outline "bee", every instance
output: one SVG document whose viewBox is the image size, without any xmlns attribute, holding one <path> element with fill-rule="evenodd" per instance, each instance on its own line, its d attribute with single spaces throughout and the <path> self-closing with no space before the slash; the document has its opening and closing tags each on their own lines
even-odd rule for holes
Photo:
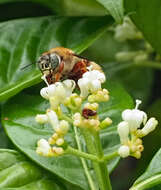
<svg viewBox="0 0 161 190">
<path fill-rule="evenodd" d="M 102 72 L 102 71 L 101 67 L 94 62 L 90 61 L 87 59 L 80 56 L 76 54 L 71 50 L 63 47 L 57 47 L 52 49 L 51 49 L 40 56 L 37 62 L 39 68 L 43 75 L 45 76 L 48 83 L 48 84 L 52 84 L 61 80 L 68 79 L 72 79 L 77 82 L 82 76 L 83 74 L 89 70 L 89 68 L 93 68 L 90 70 L 98 70 Z"/>
</svg>

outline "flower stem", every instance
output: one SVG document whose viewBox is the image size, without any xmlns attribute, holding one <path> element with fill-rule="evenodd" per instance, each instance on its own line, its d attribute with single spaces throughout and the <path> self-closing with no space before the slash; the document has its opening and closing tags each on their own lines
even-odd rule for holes
<svg viewBox="0 0 161 190">
<path fill-rule="evenodd" d="M 68 121 L 69 123 L 73 124 L 73 120 L 71 118 L 64 114 L 61 114 L 61 119 L 64 120 Z"/>
<path fill-rule="evenodd" d="M 143 67 L 148 67 L 161 70 L 161 63 L 159 62 L 154 61 L 150 61 L 146 60 L 148 61 L 144 61 L 137 63 L 133 63 L 132 66 Z"/>
<path fill-rule="evenodd" d="M 66 150 L 66 153 L 69 154 L 70 154 L 74 155 L 78 157 L 82 157 L 86 159 L 93 160 L 91 161 L 99 162 L 100 161 L 97 156 L 90 154 L 86 153 L 76 149 L 69 146 L 68 147 Z"/>
<path fill-rule="evenodd" d="M 101 190 L 112 190 L 110 182 L 107 168 L 105 160 L 104 162 L 97 163 L 99 162 L 93 162 L 93 166 L 97 177 L 100 189 Z M 97 155 L 100 159 L 103 158 L 103 153 L 101 143 L 97 141 L 100 140 L 95 133 L 94 139 L 93 136 L 88 130 L 82 129 L 82 133 L 86 142 L 87 148 L 89 153 Z M 95 140 L 95 135 L 98 138 L 96 139 Z"/>
<path fill-rule="evenodd" d="M 117 151 L 115 152 L 114 152 L 110 154 L 104 156 L 103 159 L 104 161 L 108 161 L 114 158 L 119 156 Z"/>
<path fill-rule="evenodd" d="M 90 188 L 92 189 L 90 190 L 96 190 L 95 185 L 88 169 L 86 162 L 84 158 L 80 158 L 85 172 L 85 174 L 88 180 Z M 79 151 L 82 151 L 82 146 L 81 148 L 80 140 L 78 134 L 77 128 L 75 126 L 74 129 L 76 141 L 78 148 Z"/>
<path fill-rule="evenodd" d="M 104 184 L 106 188 L 106 189 L 110 190 L 112 189 L 111 185 L 108 171 L 106 163 L 108 162 L 106 161 L 103 162 L 99 164 L 100 166 L 101 171 L 103 175 L 103 178 L 105 182 L 104 183 L 106 184 Z M 94 140 L 96 148 L 97 154 L 100 159 L 104 157 L 104 155 L 103 151 L 100 137 L 99 132 L 95 132 L 97 133 L 94 133 Z"/>
</svg>

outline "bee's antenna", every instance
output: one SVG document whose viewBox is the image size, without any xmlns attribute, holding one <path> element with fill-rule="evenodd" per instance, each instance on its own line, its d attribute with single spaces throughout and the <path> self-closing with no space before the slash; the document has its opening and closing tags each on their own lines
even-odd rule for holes
<svg viewBox="0 0 161 190">
<path fill-rule="evenodd" d="M 23 70 L 28 67 L 34 64 L 35 63 L 30 63 L 32 64 L 29 64 L 21 68 L 21 70 Z"/>
</svg>

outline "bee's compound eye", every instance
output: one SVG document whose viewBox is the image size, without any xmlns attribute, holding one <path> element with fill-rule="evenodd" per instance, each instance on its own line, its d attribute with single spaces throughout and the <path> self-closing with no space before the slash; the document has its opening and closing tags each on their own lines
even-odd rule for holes
<svg viewBox="0 0 161 190">
<path fill-rule="evenodd" d="M 50 57 L 51 66 L 53 70 L 57 68 L 58 64 L 59 65 L 61 61 L 60 57 L 56 54 L 51 54 Z"/>
</svg>

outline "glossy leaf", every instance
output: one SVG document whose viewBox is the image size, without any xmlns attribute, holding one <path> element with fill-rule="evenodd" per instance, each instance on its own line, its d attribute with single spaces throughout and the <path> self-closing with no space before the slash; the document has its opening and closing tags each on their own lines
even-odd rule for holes
<svg viewBox="0 0 161 190">
<path fill-rule="evenodd" d="M 63 179 L 84 189 L 89 189 L 87 180 L 82 166 L 80 160 L 74 156 L 69 155 L 65 155 L 60 157 L 54 158 L 45 158 L 37 155 L 35 151 L 36 147 L 36 142 L 41 138 L 47 139 L 51 136 L 53 132 L 52 128 L 48 125 L 43 126 L 36 123 L 34 117 L 39 113 L 44 113 L 49 106 L 47 102 L 43 100 L 40 96 L 36 96 L 26 95 L 20 94 L 12 99 L 3 107 L 3 111 L 2 118 L 3 124 L 8 135 L 12 142 L 23 152 L 30 158 L 36 162 L 40 165 Z M 119 145 L 119 139 L 116 130 L 116 125 L 121 119 L 121 111 L 132 106 L 132 101 L 128 94 L 118 85 L 113 83 L 107 86 L 110 91 L 111 98 L 109 102 L 105 104 L 101 104 L 100 110 L 100 114 L 101 120 L 107 116 L 111 117 L 113 120 L 113 126 L 110 127 L 102 132 L 101 137 L 104 150 L 106 154 L 116 151 Z M 76 147 L 75 139 L 72 127 L 66 138 L 68 142 L 71 146 Z M 108 163 L 109 172 L 111 172 L 118 162 L 119 158 L 117 158 Z M 93 170 L 90 166 L 89 170 Z"/>
<path fill-rule="evenodd" d="M 0 190 L 14 190 L 12 189 L 21 190 L 35 190 L 39 189 L 44 190 L 59 190 L 63 188 L 61 188 L 53 182 L 54 180 L 48 177 L 48 172 L 46 172 L 42 169 L 34 164 L 34 163 L 29 161 L 22 155 L 16 151 L 7 149 L 0 149 Z"/>
<path fill-rule="evenodd" d="M 138 178 L 134 184 L 130 189 L 131 190 L 140 190 L 149 189 L 149 188 L 154 186 L 158 184 L 160 184 L 161 186 L 161 149 L 160 149 L 153 158 L 145 172 Z"/>
<path fill-rule="evenodd" d="M 123 4 L 123 0 L 97 0 L 99 3 L 103 5 L 114 18 L 115 19 L 117 23 L 121 23 L 123 21 L 124 11 Z"/>
<path fill-rule="evenodd" d="M 35 63 L 38 57 L 45 51 L 57 46 L 64 46 L 73 49 L 75 52 L 80 53 L 85 49 L 97 38 L 106 30 L 107 26 L 111 23 L 111 19 L 108 17 L 91 17 L 93 18 L 81 17 L 77 18 L 71 17 L 54 17 L 50 16 L 50 17 L 33 18 L 16 20 L 2 23 L 0 25 L 0 62 L 1 66 L 0 73 L 0 101 L 7 99 L 12 96 L 21 91 L 21 90 L 34 84 L 40 82 L 40 72 L 36 67 Z M 22 70 L 23 67 L 32 63 L 34 64 L 32 66 Z"/>
<path fill-rule="evenodd" d="M 161 21 L 161 16 L 160 12 L 161 2 L 160 0 L 155 0 L 148 2 L 145 0 L 136 0 L 128 1 L 130 0 L 125 0 L 125 8 L 126 10 L 132 18 L 134 22 L 137 26 L 143 33 L 145 37 L 157 51 L 161 54 L 161 37 L 160 39 L 161 27 L 160 23 Z"/>
</svg>

